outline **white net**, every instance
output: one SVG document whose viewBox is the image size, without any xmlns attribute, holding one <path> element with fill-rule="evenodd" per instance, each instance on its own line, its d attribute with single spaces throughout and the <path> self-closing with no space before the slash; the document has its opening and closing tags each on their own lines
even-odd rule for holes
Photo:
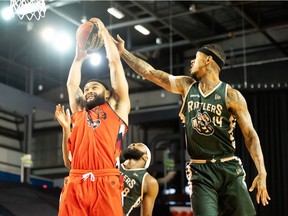
<svg viewBox="0 0 288 216">
<path fill-rule="evenodd" d="M 11 0 L 10 3 L 10 7 L 13 8 L 14 14 L 17 14 L 21 20 L 26 16 L 28 20 L 30 20 L 34 17 L 37 20 L 41 19 L 40 18 L 45 16 L 46 8 L 45 0 Z"/>
</svg>

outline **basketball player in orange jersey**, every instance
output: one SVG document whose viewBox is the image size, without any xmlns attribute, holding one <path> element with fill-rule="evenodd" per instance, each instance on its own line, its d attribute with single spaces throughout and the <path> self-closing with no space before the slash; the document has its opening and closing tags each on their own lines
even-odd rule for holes
<svg viewBox="0 0 288 216">
<path fill-rule="evenodd" d="M 123 177 L 124 185 L 124 189 L 122 190 L 123 204 L 123 209 L 125 216 L 128 216 L 133 210 L 141 204 L 141 216 L 152 216 L 153 209 L 154 205 L 158 192 L 159 188 L 157 180 L 149 174 L 146 170 L 149 166 L 151 161 L 151 153 L 149 149 L 145 144 L 141 143 L 132 143 L 123 152 L 123 156 L 125 160 L 120 167 L 121 174 Z M 68 109 L 65 114 L 64 106 L 57 104 L 55 112 L 55 116 L 61 126 L 63 131 L 62 148 L 63 158 L 64 164 L 69 170 L 71 167 L 71 162 L 68 155 L 67 146 L 67 141 L 69 136 L 71 132 L 70 125 L 70 113 Z"/>
<path fill-rule="evenodd" d="M 69 98 L 69 103 L 72 114 L 71 122 L 73 126 L 68 142 L 68 148 L 66 154 L 69 154 L 71 161 L 71 167 L 68 180 L 65 185 L 61 194 L 59 210 L 59 216 L 119 216 L 123 215 L 121 197 L 121 185 L 119 181 L 120 172 L 119 168 L 120 164 L 121 142 L 127 130 L 128 120 L 128 114 L 130 110 L 130 102 L 128 92 L 128 85 L 118 52 L 111 36 L 100 19 L 92 18 L 91 21 L 95 22 L 99 28 L 98 34 L 104 41 L 106 53 L 109 62 L 111 85 L 113 89 L 109 90 L 105 83 L 98 80 L 91 80 L 86 83 L 83 92 L 80 88 L 81 78 L 81 67 L 83 62 L 88 56 L 86 51 L 80 49 L 77 44 L 75 57 L 70 69 L 67 82 L 67 87 Z"/>
</svg>

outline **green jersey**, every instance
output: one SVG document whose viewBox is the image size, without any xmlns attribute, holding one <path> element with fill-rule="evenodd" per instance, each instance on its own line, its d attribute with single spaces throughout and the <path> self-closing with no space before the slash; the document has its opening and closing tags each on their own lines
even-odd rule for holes
<svg viewBox="0 0 288 216">
<path fill-rule="evenodd" d="M 124 212 L 126 216 L 130 214 L 130 212 L 140 204 L 143 199 L 143 192 L 144 182 L 145 176 L 149 173 L 147 173 L 146 169 L 142 168 L 136 169 L 126 169 L 123 164 L 121 164 L 120 169 L 121 175 L 123 176 L 124 180 L 124 188 L 122 192 L 123 202 L 123 206 Z"/>
<path fill-rule="evenodd" d="M 209 93 L 205 95 L 201 90 L 199 82 L 196 82 L 191 85 L 189 90 L 186 95 L 179 115 L 184 124 L 186 137 L 186 148 L 191 158 L 196 159 L 210 159 L 216 157 L 222 157 L 228 155 L 233 155 L 235 151 L 235 141 L 233 135 L 233 131 L 236 125 L 236 119 L 231 115 L 226 106 L 227 84 L 222 82 L 221 82 Z"/>
</svg>

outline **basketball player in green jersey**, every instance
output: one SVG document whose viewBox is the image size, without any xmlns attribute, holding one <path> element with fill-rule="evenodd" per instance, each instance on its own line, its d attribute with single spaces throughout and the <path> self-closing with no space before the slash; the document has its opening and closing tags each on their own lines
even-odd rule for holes
<svg viewBox="0 0 288 216">
<path fill-rule="evenodd" d="M 256 214 L 255 210 L 245 183 L 245 174 L 240 159 L 234 156 L 235 150 L 235 141 L 233 137 L 233 130 L 237 121 L 244 137 L 246 146 L 256 166 L 258 173 L 253 182 L 250 191 L 257 187 L 256 201 L 266 206 L 270 199 L 266 186 L 266 171 L 259 138 L 253 126 L 246 102 L 241 93 L 219 79 L 219 74 L 222 67 L 225 63 L 226 57 L 221 47 L 212 44 L 203 46 L 196 54 L 196 58 L 191 61 L 191 77 L 187 76 L 174 76 L 155 68 L 146 62 L 138 58 L 124 48 L 124 40 L 118 35 L 115 41 L 122 59 L 137 73 L 146 79 L 173 93 L 182 95 L 183 104 L 180 115 L 185 127 L 186 133 L 186 148 L 191 158 L 186 168 L 187 179 L 190 186 L 190 195 L 194 215 L 212 216 L 217 215 L 237 216 L 254 215 Z"/>
<path fill-rule="evenodd" d="M 151 153 L 149 149 L 145 144 L 141 143 L 131 143 L 122 153 L 125 160 L 120 166 L 120 172 L 124 179 L 124 188 L 122 192 L 123 198 L 123 205 L 124 215 L 128 216 L 133 209 L 137 207 L 141 204 L 141 216 L 152 216 L 153 209 L 154 205 L 158 192 L 159 188 L 157 180 L 149 174 L 146 170 L 149 167 L 151 159 Z"/>
<path fill-rule="evenodd" d="M 125 160 L 120 166 L 120 172 L 123 179 L 124 184 L 124 188 L 122 192 L 122 203 L 124 214 L 125 216 L 129 216 L 133 209 L 141 205 L 141 216 L 152 216 L 155 201 L 158 194 L 159 188 L 157 180 L 153 177 L 146 171 L 150 164 L 151 160 L 151 153 L 149 149 L 145 144 L 141 143 L 131 143 L 122 153 Z M 69 110 L 64 111 L 64 106 L 57 104 L 55 111 L 55 117 L 59 123 L 62 127 L 63 134 L 62 145 L 62 149 L 64 165 L 69 169 L 71 168 L 69 156 L 67 148 L 67 141 L 69 137 L 71 132 L 70 125 L 71 123 L 70 118 L 70 114 Z M 64 183 L 67 179 L 67 176 L 64 180 Z"/>
</svg>

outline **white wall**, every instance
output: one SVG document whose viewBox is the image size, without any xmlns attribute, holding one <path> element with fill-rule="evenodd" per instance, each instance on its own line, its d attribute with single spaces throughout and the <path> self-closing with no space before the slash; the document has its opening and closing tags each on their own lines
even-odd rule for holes
<svg viewBox="0 0 288 216">
<path fill-rule="evenodd" d="M 5 171 L 11 172 L 16 174 L 20 174 L 21 159 L 20 161 L 20 159 L 22 155 L 22 153 L 4 148 L 2 147 L 0 147 L 0 170 L 7 172 Z M 17 166 L 19 167 L 16 167 Z"/>
</svg>

